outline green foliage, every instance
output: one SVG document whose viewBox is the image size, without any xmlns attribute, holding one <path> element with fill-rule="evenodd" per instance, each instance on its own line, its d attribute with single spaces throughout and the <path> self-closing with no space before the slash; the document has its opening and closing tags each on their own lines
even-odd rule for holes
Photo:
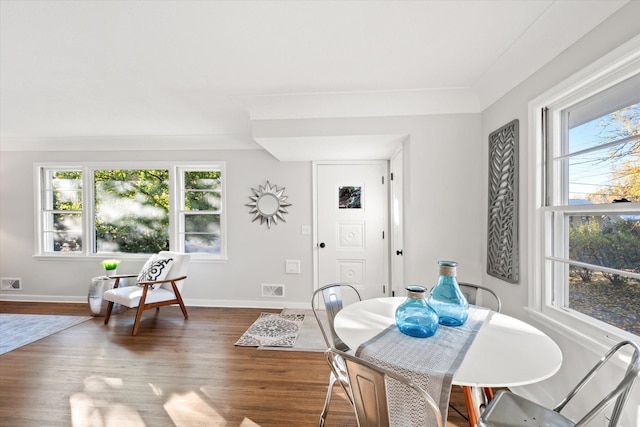
<svg viewBox="0 0 640 427">
<path fill-rule="evenodd" d="M 114 259 L 107 259 L 102 261 L 103 268 L 106 270 L 116 270 L 119 264 L 120 264 L 120 260 Z"/>
<path fill-rule="evenodd" d="M 119 169 L 94 171 L 95 252 L 154 253 L 169 249 L 169 213 L 170 199 L 168 170 L 138 170 Z M 206 171 L 187 171 L 184 175 L 184 198 L 175 202 L 183 204 L 182 208 L 185 212 L 185 227 L 187 251 L 212 251 L 218 244 L 220 237 L 220 217 L 222 178 L 220 170 Z M 83 211 L 82 190 L 83 177 L 81 171 L 52 171 L 50 177 L 51 186 L 44 200 L 50 200 L 55 232 L 54 242 L 57 251 L 80 251 L 82 246 L 82 215 Z"/>
<path fill-rule="evenodd" d="M 597 192 L 604 194 L 609 194 L 609 203 L 616 199 L 626 199 L 630 201 L 640 202 L 640 104 L 635 104 L 618 110 L 604 117 L 599 124 L 601 129 L 602 144 L 614 141 L 628 139 L 626 143 L 613 146 L 609 153 L 609 159 L 621 159 L 626 160 L 613 170 L 612 175 L 614 187 L 607 189 L 601 189 Z"/>
<path fill-rule="evenodd" d="M 169 185 L 168 170 L 100 170 L 94 172 L 95 192 L 95 223 L 97 250 L 103 252 L 144 253 L 153 253 L 169 249 Z"/>
<path fill-rule="evenodd" d="M 640 272 L 640 221 L 637 216 L 608 215 L 604 216 L 572 217 L 569 235 L 570 243 L 569 254 L 572 259 L 594 265 L 632 272 Z M 603 145 L 613 141 L 624 141 L 619 144 L 613 145 L 607 154 L 608 158 L 601 161 L 619 160 L 612 172 L 612 185 L 598 190 L 587 198 L 600 203 L 609 203 L 623 199 L 630 201 L 640 202 L 640 104 L 634 104 L 616 111 L 603 117 L 599 124 L 600 128 L 599 136 Z M 571 273 L 580 277 L 583 282 L 590 282 L 594 270 L 572 266 Z M 628 282 L 628 276 L 606 272 L 602 272 L 603 276 L 613 284 L 622 284 Z M 599 196 L 603 200 L 596 200 Z"/>
<path fill-rule="evenodd" d="M 221 204 L 221 175 L 220 171 L 189 171 L 184 174 L 185 201 L 185 210 L 190 211 L 218 211 Z"/>
<path fill-rule="evenodd" d="M 640 272 L 640 221 L 636 219 L 628 219 L 617 216 L 606 216 L 602 217 L 593 217 L 573 218 L 569 234 L 570 241 L 569 254 L 571 259 L 599 266 L 607 267 L 619 270 L 633 272 Z M 604 277 L 614 284 L 625 283 L 628 278 L 624 275 L 603 272 Z M 577 267 L 573 267 L 572 272 L 580 277 L 583 281 L 588 282 L 591 278 L 592 270 Z"/>
</svg>

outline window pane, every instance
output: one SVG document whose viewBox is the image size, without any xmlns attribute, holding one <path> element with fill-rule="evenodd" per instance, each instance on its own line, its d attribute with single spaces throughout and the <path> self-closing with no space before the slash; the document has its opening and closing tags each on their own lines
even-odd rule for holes
<svg viewBox="0 0 640 427">
<path fill-rule="evenodd" d="M 50 242 L 49 248 L 55 252 L 74 252 L 82 250 L 82 215 L 78 213 L 63 213 L 65 214 L 56 213 L 46 215 L 47 220 L 44 229 L 45 242 Z"/>
<path fill-rule="evenodd" d="M 46 207 L 55 210 L 82 210 L 82 173 L 75 171 L 52 171 L 51 178 L 47 183 L 47 189 L 52 190 L 52 205 Z"/>
<path fill-rule="evenodd" d="M 568 307 L 579 312 L 634 334 L 640 335 L 640 312 L 637 307 L 640 300 L 640 281 L 636 279 L 629 279 L 623 282 L 618 282 L 598 271 L 572 266 L 570 271 Z"/>
<path fill-rule="evenodd" d="M 53 210 L 82 210 L 82 191 L 53 191 Z"/>
<path fill-rule="evenodd" d="M 184 173 L 185 189 L 190 190 L 221 190 L 221 171 L 187 171 Z"/>
<path fill-rule="evenodd" d="M 215 234 L 219 236 L 220 232 L 220 215 L 214 214 L 209 214 L 205 215 L 185 215 L 185 231 L 188 233 L 206 233 Z"/>
<path fill-rule="evenodd" d="M 96 252 L 153 253 L 169 249 L 169 178 L 168 170 L 98 170 L 94 172 L 95 192 L 95 218 Z"/>
<path fill-rule="evenodd" d="M 190 253 L 205 253 L 219 255 L 220 253 L 220 240 L 218 235 L 197 234 L 185 233 L 185 252 Z"/>
<path fill-rule="evenodd" d="M 569 152 L 576 152 L 590 148 L 593 149 L 570 157 L 569 166 L 569 192 L 570 204 L 591 203 L 607 203 L 624 199 L 640 202 L 640 187 L 634 192 L 631 187 L 640 180 L 640 104 L 634 104 L 573 128 L 569 132 Z M 599 149 L 597 147 L 604 144 L 609 144 Z"/>
<path fill-rule="evenodd" d="M 186 232 L 184 236 L 185 242 L 185 251 L 188 253 L 199 253 L 220 254 L 220 215 L 214 214 L 209 215 L 185 215 L 185 228 Z"/>
<path fill-rule="evenodd" d="M 640 104 L 636 101 L 635 103 L 629 104 L 612 112 L 607 111 L 603 111 L 601 115 L 587 122 L 574 126 L 569 129 L 569 153 L 573 153 L 605 144 L 626 139 L 630 137 L 638 135 L 638 121 L 640 118 Z M 597 104 L 591 103 L 593 109 L 597 108 Z M 627 148 L 633 146 L 630 143 Z M 574 113 L 570 110 L 569 115 Z"/>
<path fill-rule="evenodd" d="M 42 186 L 43 190 L 41 210 L 42 238 L 41 252 L 81 252 L 83 240 L 82 191 L 82 172 L 77 170 L 58 170 L 44 168 L 42 172 Z"/>
<path fill-rule="evenodd" d="M 571 215 L 570 220 L 569 243 L 569 255 L 572 260 L 578 261 L 594 265 L 632 272 L 640 273 L 640 215 L 607 215 L 589 216 Z M 603 273 L 605 277 L 615 281 L 615 276 L 610 273 Z"/>
<path fill-rule="evenodd" d="M 218 211 L 221 206 L 221 195 L 219 192 L 205 191 L 187 191 L 185 194 L 185 210 L 190 211 Z"/>
</svg>

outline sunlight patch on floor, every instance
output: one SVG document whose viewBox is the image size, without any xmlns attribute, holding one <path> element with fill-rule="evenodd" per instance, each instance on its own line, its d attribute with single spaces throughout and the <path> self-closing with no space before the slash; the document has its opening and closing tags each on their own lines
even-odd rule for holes
<svg viewBox="0 0 640 427">
<path fill-rule="evenodd" d="M 240 427 L 260 427 L 260 425 L 246 418 L 245 417 L 239 426 Z"/>
<path fill-rule="evenodd" d="M 195 391 L 189 391 L 184 393 L 172 393 L 168 398 L 164 405 L 166 411 L 173 421 L 175 425 L 179 426 L 186 425 L 199 425 L 222 426 L 226 424 L 225 419 L 205 402 Z"/>
<path fill-rule="evenodd" d="M 84 379 L 84 391 L 75 394 L 70 397 L 71 423 L 72 427 L 145 427 L 144 421 L 135 409 L 123 403 L 113 403 L 118 400 L 117 391 L 123 384 L 122 380 L 117 378 L 107 378 L 96 376 L 91 376 Z"/>
</svg>

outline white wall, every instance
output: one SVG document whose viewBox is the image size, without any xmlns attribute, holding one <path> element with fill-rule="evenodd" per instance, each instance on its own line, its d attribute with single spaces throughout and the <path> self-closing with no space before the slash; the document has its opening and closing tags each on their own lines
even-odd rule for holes
<svg viewBox="0 0 640 427">
<path fill-rule="evenodd" d="M 24 290 L 0 292 L 1 299 L 53 301 L 85 301 L 91 277 L 102 274 L 101 259 L 81 260 L 44 260 L 34 258 L 34 226 L 33 163 L 47 161 L 117 161 L 127 159 L 203 161 L 208 159 L 225 161 L 227 177 L 228 247 L 229 262 L 225 263 L 192 263 L 184 295 L 187 304 L 213 306 L 308 307 L 313 286 L 312 265 L 313 249 L 311 236 L 301 234 L 301 225 L 312 225 L 312 177 L 311 162 L 279 162 L 263 150 L 229 151 L 186 151 L 95 152 L 3 152 L 0 161 L 0 277 L 22 277 Z M 485 227 L 469 218 L 479 218 L 482 204 L 480 151 L 480 116 L 476 114 L 373 119 L 263 122 L 255 126 L 261 129 L 271 129 L 272 134 L 286 134 L 294 127 L 299 134 L 322 134 L 330 131 L 334 135 L 359 133 L 372 134 L 408 134 L 410 140 L 405 144 L 406 222 L 405 254 L 407 283 L 419 283 L 431 287 L 437 280 L 437 261 L 444 258 L 459 261 L 459 277 L 471 281 L 479 281 L 482 273 L 481 237 Z M 285 221 L 269 229 L 252 222 L 248 206 L 250 189 L 267 181 L 284 187 L 292 205 Z M 280 283 L 286 285 L 286 298 L 261 298 L 260 283 Z M 301 259 L 302 275 L 284 274 L 285 259 Z M 138 271 L 144 260 L 123 261 L 118 272 Z"/>
<path fill-rule="evenodd" d="M 561 347 L 565 361 L 560 372 L 550 380 L 527 387 L 519 388 L 518 392 L 526 394 L 548 403 L 556 403 L 561 396 L 568 391 L 569 385 L 576 383 L 602 354 L 602 348 L 585 348 L 570 338 L 531 319 L 524 310 L 528 300 L 529 252 L 533 242 L 529 242 L 528 224 L 532 219 L 529 214 L 529 202 L 527 194 L 531 172 L 528 168 L 528 145 L 534 142 L 528 141 L 529 131 L 528 103 L 530 101 L 640 33 L 640 2 L 636 1 L 630 3 L 531 77 L 483 112 L 482 117 L 482 175 L 487 177 L 488 136 L 491 132 L 514 119 L 518 119 L 520 124 L 520 229 L 520 245 L 521 279 L 519 285 L 512 285 L 485 274 L 483 279 L 484 284 L 496 290 L 502 299 L 505 312 L 533 324 L 548 333 Z M 635 386 L 621 426 L 626 427 L 640 426 L 640 386 Z M 566 408 L 579 414 L 584 407 Z M 483 181 L 483 193 L 488 192 L 487 183 Z M 599 384 L 604 388 L 611 386 L 605 381 Z M 486 232 L 483 236 L 483 248 L 486 247 Z M 482 215 L 486 223 L 487 216 L 485 208 Z M 593 425 L 605 425 L 602 421 Z"/>
<path fill-rule="evenodd" d="M 254 122 L 254 137 L 288 137 L 325 136 L 382 135 L 409 135 L 404 145 L 404 197 L 405 233 L 404 242 L 405 284 L 419 284 L 432 288 L 437 281 L 438 275 L 437 261 L 445 259 L 459 261 L 458 276 L 463 281 L 479 282 L 482 278 L 483 264 L 481 237 L 486 231 L 486 225 L 481 220 L 484 196 L 481 177 L 482 172 L 480 136 L 481 126 L 479 114 L 444 115 L 339 119 L 271 120 Z"/>
<path fill-rule="evenodd" d="M 301 225 L 311 225 L 311 164 L 306 162 L 280 163 L 263 150 L 223 151 L 187 151 L 103 152 L 3 152 L 0 158 L 0 277 L 22 277 L 22 291 L 5 291 L 0 294 L 1 299 L 53 301 L 86 301 L 88 286 L 92 277 L 102 275 L 101 258 L 86 260 L 44 260 L 34 258 L 34 217 L 33 170 L 35 162 L 56 161 L 121 161 L 125 159 L 204 161 L 226 161 L 228 244 L 228 263 L 192 262 L 184 292 L 187 304 L 196 305 L 285 306 L 307 306 L 313 286 L 311 236 L 301 234 Z M 253 216 L 245 204 L 250 202 L 251 189 L 263 184 L 267 181 L 284 188 L 291 206 L 285 221 L 269 228 L 251 220 Z M 286 285 L 286 298 L 261 298 L 261 283 L 277 283 Z M 301 261 L 301 275 L 284 274 L 286 259 L 297 259 Z M 119 268 L 119 272 L 138 272 L 144 259 L 134 261 L 124 260 Z"/>
</svg>

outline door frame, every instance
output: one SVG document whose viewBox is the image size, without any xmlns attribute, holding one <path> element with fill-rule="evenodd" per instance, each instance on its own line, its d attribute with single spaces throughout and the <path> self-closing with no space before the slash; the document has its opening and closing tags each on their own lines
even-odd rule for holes
<svg viewBox="0 0 640 427">
<path fill-rule="evenodd" d="M 392 212 L 391 206 L 390 191 L 391 186 L 390 181 L 390 161 L 387 159 L 379 160 L 328 161 L 312 161 L 312 236 L 313 270 L 313 291 L 317 290 L 320 286 L 319 281 L 318 221 L 318 166 L 325 165 L 365 165 L 385 163 L 387 186 L 386 227 L 386 243 L 383 247 L 386 262 L 384 268 L 384 273 L 387 277 L 388 286 L 385 293 L 388 297 L 392 294 L 391 269 L 391 250 L 392 234 L 390 229 Z"/>
<path fill-rule="evenodd" d="M 389 186 L 389 223 L 390 245 L 389 255 L 390 279 L 390 296 L 399 296 L 404 295 L 403 290 L 405 286 L 404 280 L 405 272 L 404 253 L 405 247 L 404 230 L 404 159 L 402 146 L 391 157 L 389 164 L 390 185 Z M 399 208 L 397 212 L 393 205 L 394 200 L 398 200 Z M 396 250 L 403 250 L 402 255 L 396 255 Z M 394 227 L 395 221 L 398 221 L 398 227 Z M 399 170 L 394 168 L 394 164 L 398 166 Z M 392 174 L 394 179 L 390 178 Z"/>
</svg>

